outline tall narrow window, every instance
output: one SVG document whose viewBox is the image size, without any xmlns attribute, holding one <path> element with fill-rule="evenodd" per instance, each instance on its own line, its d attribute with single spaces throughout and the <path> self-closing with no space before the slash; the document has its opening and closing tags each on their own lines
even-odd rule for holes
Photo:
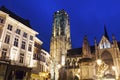
<svg viewBox="0 0 120 80">
<path fill-rule="evenodd" d="M 8 44 L 9 44 L 10 40 L 10 35 L 7 34 L 5 38 L 5 41 L 4 42 Z"/>
<path fill-rule="evenodd" d="M 2 50 L 2 54 L 1 58 L 4 59 L 6 58 L 7 50 L 8 49 L 3 48 Z"/>
<path fill-rule="evenodd" d="M 30 35 L 30 40 L 33 40 L 33 36 Z"/>
<path fill-rule="evenodd" d="M 7 29 L 11 31 L 12 31 L 12 25 L 8 24 L 8 25 Z"/>
<path fill-rule="evenodd" d="M 20 29 L 16 29 L 16 33 L 19 34 L 20 34 L 21 30 Z"/>
<path fill-rule="evenodd" d="M 24 61 L 24 54 L 22 53 L 20 53 L 20 56 L 19 63 L 23 63 Z"/>
<path fill-rule="evenodd" d="M 19 41 L 16 37 L 14 41 L 14 46 L 18 47 L 18 41 Z"/>
<path fill-rule="evenodd" d="M 24 49 L 25 49 L 26 42 L 22 41 L 22 43 L 21 48 Z"/>
<path fill-rule="evenodd" d="M 25 31 L 23 34 L 23 37 L 27 38 L 27 33 Z"/>
<path fill-rule="evenodd" d="M 32 46 L 33 45 L 29 44 L 28 51 L 32 51 Z"/>
</svg>

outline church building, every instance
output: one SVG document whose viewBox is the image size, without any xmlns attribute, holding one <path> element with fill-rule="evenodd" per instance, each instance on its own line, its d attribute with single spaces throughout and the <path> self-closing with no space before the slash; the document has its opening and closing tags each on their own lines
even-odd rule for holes
<svg viewBox="0 0 120 80">
<path fill-rule="evenodd" d="M 54 80 L 93 80 L 101 79 L 104 80 L 119 80 L 120 78 L 120 42 L 119 42 L 116 40 L 114 35 L 112 35 L 112 42 L 109 38 L 106 28 L 105 24 L 104 27 L 104 33 L 102 36 L 98 44 L 98 42 L 96 38 L 94 40 L 94 45 L 91 46 L 87 37 L 87 35 L 84 36 L 83 41 L 82 47 L 73 49 L 71 49 L 70 29 L 70 26 L 68 14 L 63 10 L 61 10 L 54 13 L 53 27 L 51 39 L 50 46 L 50 53 L 52 61 L 51 68 L 50 67 L 51 73 L 51 79 Z"/>
<path fill-rule="evenodd" d="M 67 76 L 68 79 L 66 80 L 94 80 L 98 79 L 107 80 L 119 80 L 120 72 L 120 42 L 119 42 L 116 40 L 114 35 L 112 35 L 112 41 L 109 40 L 109 35 L 108 37 L 107 31 L 105 25 L 104 26 L 104 34 L 101 39 L 99 43 L 96 42 L 98 42 L 95 37 L 94 41 L 94 45 L 92 47 L 89 43 L 87 36 L 84 36 L 83 43 L 82 47 L 80 48 L 72 49 L 68 50 L 66 62 Z"/>
</svg>

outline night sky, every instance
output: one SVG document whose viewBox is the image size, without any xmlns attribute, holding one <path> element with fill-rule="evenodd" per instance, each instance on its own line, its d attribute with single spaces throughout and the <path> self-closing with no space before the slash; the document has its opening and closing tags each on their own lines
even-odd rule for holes
<svg viewBox="0 0 120 80">
<path fill-rule="evenodd" d="M 49 51 L 50 38 L 51 36 L 52 31 L 53 13 L 57 11 L 63 9 L 68 13 L 70 20 L 71 39 L 73 48 L 78 48 L 82 46 L 83 40 L 83 36 L 86 35 L 87 35 L 90 42 L 90 46 L 94 44 L 94 37 L 98 38 L 97 39 L 98 44 L 104 32 L 104 24 L 105 24 L 111 41 L 111 35 L 114 34 L 116 38 L 116 39 L 120 41 L 120 0 L 0 0 L 0 6 L 4 5 L 7 8 L 16 14 L 26 19 L 29 19 L 31 24 L 32 28 L 38 32 L 39 32 L 38 38 L 42 40 L 43 42 L 43 48 L 48 51 Z"/>
</svg>

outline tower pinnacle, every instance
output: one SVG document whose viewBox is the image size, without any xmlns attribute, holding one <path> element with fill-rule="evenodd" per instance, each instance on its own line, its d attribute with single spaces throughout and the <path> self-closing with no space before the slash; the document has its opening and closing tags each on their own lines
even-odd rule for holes
<svg viewBox="0 0 120 80">
<path fill-rule="evenodd" d="M 109 41 L 109 37 L 107 31 L 105 23 L 104 25 L 104 35 Z"/>
</svg>

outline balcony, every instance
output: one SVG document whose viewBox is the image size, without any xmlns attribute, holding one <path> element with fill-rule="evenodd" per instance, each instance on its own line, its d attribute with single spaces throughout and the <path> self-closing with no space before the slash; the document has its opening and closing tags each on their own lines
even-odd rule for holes
<svg viewBox="0 0 120 80">
<path fill-rule="evenodd" d="M 11 62 L 12 61 L 8 58 L 10 57 L 2 56 L 0 58 L 0 63 L 5 63 L 10 64 Z"/>
</svg>

